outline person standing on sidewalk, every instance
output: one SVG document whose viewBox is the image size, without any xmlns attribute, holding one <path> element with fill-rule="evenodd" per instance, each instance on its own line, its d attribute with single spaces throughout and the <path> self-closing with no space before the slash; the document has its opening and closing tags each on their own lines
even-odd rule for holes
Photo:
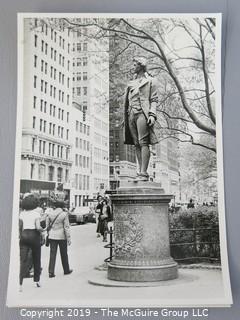
<svg viewBox="0 0 240 320">
<path fill-rule="evenodd" d="M 108 226 L 108 222 L 111 221 L 111 210 L 108 199 L 106 198 L 104 198 L 102 203 L 103 203 L 102 207 L 102 211 L 100 215 L 99 228 L 100 233 L 103 237 L 103 242 L 107 242 Z"/>
<path fill-rule="evenodd" d="M 41 261 L 41 233 L 43 230 L 40 224 L 40 213 L 38 209 L 39 202 L 37 198 L 32 194 L 28 194 L 22 201 L 21 205 L 23 210 L 20 214 L 19 219 L 19 227 L 20 249 L 20 291 L 22 291 L 23 280 L 29 272 L 29 252 L 31 251 L 32 255 L 32 259 L 34 272 L 34 280 L 36 287 L 40 287 Z"/>
<path fill-rule="evenodd" d="M 47 230 L 51 226 L 49 233 L 50 252 L 49 269 L 48 267 L 49 274 L 49 278 L 55 277 L 55 269 L 56 257 L 58 246 L 60 250 L 61 260 L 64 272 L 64 275 L 72 274 L 73 270 L 69 268 L 68 251 L 68 247 L 71 243 L 70 226 L 69 222 L 68 213 L 63 210 L 64 206 L 64 202 L 58 201 L 53 202 L 53 210 L 48 210 L 48 215 L 46 221 Z"/>
</svg>

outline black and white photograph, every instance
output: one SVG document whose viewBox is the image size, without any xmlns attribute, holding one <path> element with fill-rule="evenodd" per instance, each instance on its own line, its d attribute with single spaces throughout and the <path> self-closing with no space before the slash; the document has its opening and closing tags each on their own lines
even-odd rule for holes
<svg viewBox="0 0 240 320">
<path fill-rule="evenodd" d="M 225 214 L 222 138 L 221 77 L 221 14 L 96 14 L 18 13 L 18 89 L 15 163 L 11 245 L 7 300 L 8 307 L 69 307 L 73 306 L 92 307 L 160 307 L 231 306 L 232 298 L 228 265 Z"/>
</svg>

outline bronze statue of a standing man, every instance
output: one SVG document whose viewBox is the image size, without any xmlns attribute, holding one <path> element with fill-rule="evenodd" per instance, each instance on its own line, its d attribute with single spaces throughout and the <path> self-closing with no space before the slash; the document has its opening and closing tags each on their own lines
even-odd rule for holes
<svg viewBox="0 0 240 320">
<path fill-rule="evenodd" d="M 158 139 L 155 132 L 155 122 L 157 118 L 156 113 L 156 108 L 158 104 L 158 96 L 157 81 L 147 73 L 146 64 L 146 59 L 142 57 L 137 57 L 133 59 L 133 70 L 135 74 L 135 79 L 130 82 L 127 87 L 124 106 L 125 107 L 124 114 L 125 132 L 124 143 L 126 144 L 135 145 L 136 155 L 139 168 L 139 172 L 137 174 L 136 180 L 141 181 L 149 181 L 149 174 L 147 173 L 150 157 L 150 151 L 149 146 L 158 143 Z"/>
</svg>

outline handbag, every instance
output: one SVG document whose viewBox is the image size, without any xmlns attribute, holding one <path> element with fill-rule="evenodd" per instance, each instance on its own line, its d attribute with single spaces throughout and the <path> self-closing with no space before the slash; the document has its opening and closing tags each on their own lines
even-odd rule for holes
<svg viewBox="0 0 240 320">
<path fill-rule="evenodd" d="M 62 211 L 59 213 L 58 214 L 53 220 L 49 226 L 47 228 L 47 235 L 45 241 L 45 246 L 48 247 L 50 243 L 49 238 L 49 232 L 51 229 L 53 225 L 58 217 L 62 212 Z"/>
</svg>

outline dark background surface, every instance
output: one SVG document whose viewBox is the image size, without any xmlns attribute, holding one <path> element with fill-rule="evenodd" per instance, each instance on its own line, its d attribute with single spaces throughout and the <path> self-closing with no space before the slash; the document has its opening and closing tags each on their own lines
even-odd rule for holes
<svg viewBox="0 0 240 320">
<path fill-rule="evenodd" d="M 239 190 L 240 172 L 239 168 L 240 158 L 239 133 L 240 127 L 239 123 L 240 113 L 239 101 L 240 97 L 240 67 L 239 60 L 240 43 L 239 39 L 240 29 L 240 21 L 239 17 L 240 7 L 240 2 L 233 0 L 143 0 L 50 0 L 8 0 L 0 3 L 0 72 L 1 76 L 0 95 L 0 144 L 1 148 L 0 155 L 0 242 L 1 246 L 0 255 L 0 319 L 7 320 L 15 320 L 22 319 L 17 308 L 6 308 L 6 299 L 11 233 L 14 169 L 17 95 L 17 12 L 74 12 L 78 13 L 85 12 L 122 13 L 126 12 L 159 13 L 201 13 L 210 12 L 214 13 L 223 12 L 223 35 L 222 48 L 223 68 L 222 72 L 223 80 L 223 127 L 224 161 L 225 190 L 227 235 L 230 271 L 234 304 L 231 308 L 219 308 L 209 309 L 209 320 L 238 320 L 240 316 L 240 261 L 239 238 L 240 215 L 239 210 Z"/>
</svg>

